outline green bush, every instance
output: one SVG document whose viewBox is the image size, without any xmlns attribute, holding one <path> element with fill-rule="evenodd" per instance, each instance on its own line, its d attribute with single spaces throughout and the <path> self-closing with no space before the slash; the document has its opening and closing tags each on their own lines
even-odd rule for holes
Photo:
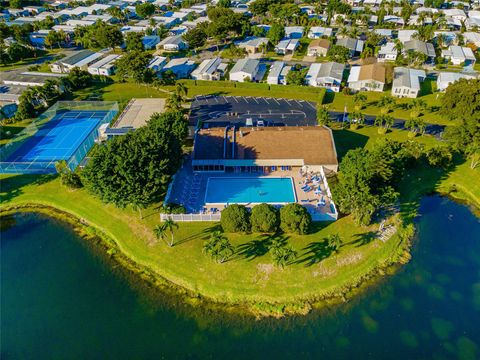
<svg viewBox="0 0 480 360">
<path fill-rule="evenodd" d="M 265 204 L 260 204 L 253 207 L 250 218 L 252 231 L 254 232 L 269 233 L 273 233 L 277 232 L 280 222 L 279 215 L 277 209 L 271 205 L 263 203 Z"/>
<path fill-rule="evenodd" d="M 221 225 L 225 233 L 226 232 L 248 232 L 250 228 L 250 223 L 249 219 L 250 215 L 246 207 L 242 205 L 234 204 L 230 205 L 221 212 Z"/>
<path fill-rule="evenodd" d="M 306 208 L 296 203 L 292 203 L 285 206 L 280 209 L 280 218 L 281 222 L 280 224 L 281 228 L 284 232 L 289 233 L 305 234 L 307 233 L 312 220 L 311 221 L 311 217 Z"/>
<path fill-rule="evenodd" d="M 61 173 L 61 182 L 63 185 L 73 189 L 76 188 L 82 188 L 83 186 L 80 176 L 76 173 L 72 172 L 67 172 L 65 173 Z"/>
<path fill-rule="evenodd" d="M 186 210 L 184 206 L 178 204 L 172 203 L 168 204 L 163 205 L 160 209 L 160 212 L 164 214 L 185 214 L 186 212 Z"/>
<path fill-rule="evenodd" d="M 430 166 L 447 168 L 452 162 L 453 156 L 450 150 L 447 146 L 443 146 L 439 145 L 441 146 L 436 146 L 429 149 L 426 153 L 426 157 L 428 162 Z"/>
</svg>

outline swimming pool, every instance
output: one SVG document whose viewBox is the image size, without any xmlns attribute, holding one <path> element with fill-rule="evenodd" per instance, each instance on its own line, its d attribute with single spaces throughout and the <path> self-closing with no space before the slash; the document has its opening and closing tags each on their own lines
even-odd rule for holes
<svg viewBox="0 0 480 360">
<path fill-rule="evenodd" d="M 205 204 L 227 204 L 236 203 L 240 204 L 257 203 L 270 203 L 279 204 L 296 202 L 296 198 L 292 178 L 288 178 L 232 177 L 228 178 L 212 177 L 208 179 L 205 195 Z"/>
</svg>

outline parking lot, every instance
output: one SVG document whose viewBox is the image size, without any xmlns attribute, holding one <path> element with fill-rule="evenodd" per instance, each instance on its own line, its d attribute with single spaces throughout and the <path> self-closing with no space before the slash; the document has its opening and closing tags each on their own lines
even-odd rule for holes
<svg viewBox="0 0 480 360">
<path fill-rule="evenodd" d="M 191 107 L 190 125 L 195 126 L 201 121 L 205 126 L 214 127 L 225 126 L 229 124 L 236 124 L 241 126 L 250 125 L 278 126 L 295 126 L 316 125 L 316 110 L 315 103 L 301 100 L 260 97 L 236 96 L 223 96 L 208 95 L 195 97 Z"/>
</svg>

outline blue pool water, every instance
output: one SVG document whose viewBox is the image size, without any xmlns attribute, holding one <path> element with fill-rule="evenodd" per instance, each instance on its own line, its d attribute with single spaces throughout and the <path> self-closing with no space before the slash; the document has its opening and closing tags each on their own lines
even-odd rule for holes
<svg viewBox="0 0 480 360">
<path fill-rule="evenodd" d="M 205 203 L 291 203 L 296 201 L 292 180 L 291 178 L 217 178 L 213 177 L 208 180 L 205 196 Z"/>
</svg>

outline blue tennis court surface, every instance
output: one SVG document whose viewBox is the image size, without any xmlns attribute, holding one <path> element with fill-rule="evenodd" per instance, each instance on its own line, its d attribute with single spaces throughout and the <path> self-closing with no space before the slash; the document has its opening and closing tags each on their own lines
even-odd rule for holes
<svg viewBox="0 0 480 360">
<path fill-rule="evenodd" d="M 253 177 L 237 178 L 227 178 L 213 177 L 208 179 L 205 197 L 205 203 L 216 204 L 238 203 L 242 204 L 255 203 L 276 203 L 278 204 L 295 202 L 296 200 L 292 179 L 290 178 L 257 178 Z"/>
<path fill-rule="evenodd" d="M 107 111 L 67 111 L 58 114 L 47 123 L 34 135 L 27 140 L 13 153 L 5 161 L 22 163 L 25 162 L 52 162 L 60 160 L 66 160 L 70 158 L 84 141 L 99 125 L 108 113 Z"/>
</svg>

